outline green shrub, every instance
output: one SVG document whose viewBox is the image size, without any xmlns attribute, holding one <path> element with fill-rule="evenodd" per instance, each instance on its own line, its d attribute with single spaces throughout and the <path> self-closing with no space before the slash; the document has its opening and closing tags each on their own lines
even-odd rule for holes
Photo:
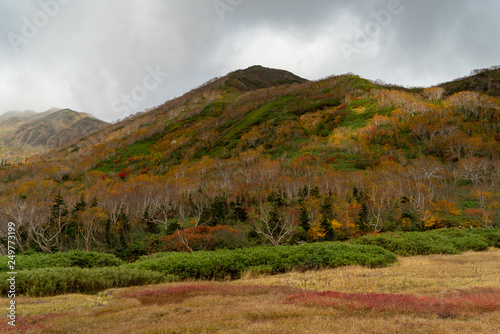
<svg viewBox="0 0 500 334">
<path fill-rule="evenodd" d="M 480 229 L 467 229 L 466 232 L 467 233 L 474 236 L 478 236 L 482 238 L 486 242 L 487 242 L 490 247 L 493 247 L 500 248 L 500 229 L 496 228 L 484 228 Z"/>
<path fill-rule="evenodd" d="M 486 250 L 490 247 L 490 243 L 487 239 L 483 237 L 478 234 L 471 233 L 471 230 L 447 229 L 437 230 L 431 232 L 435 234 L 443 237 L 461 252 L 470 250 L 477 251 L 482 251 Z"/>
<path fill-rule="evenodd" d="M 465 230 L 455 229 L 443 229 L 424 232 L 412 232 L 386 233 L 378 235 L 367 235 L 350 241 L 351 244 L 358 244 L 379 246 L 392 252 L 400 256 L 408 256 L 438 254 L 458 254 L 458 253 L 471 250 L 476 251 L 482 251 L 486 250 L 490 247 L 500 247 L 500 230 L 496 229 L 469 229 Z"/>
<path fill-rule="evenodd" d="M 173 278 L 172 276 L 168 277 L 158 272 L 120 267 L 109 267 L 107 268 L 44 268 L 40 269 L 19 271 L 16 276 L 16 294 L 21 295 L 28 295 L 33 297 L 50 296 L 62 294 L 77 293 L 91 294 L 108 288 L 127 287 L 137 285 L 143 285 L 159 283 Z M 7 295 L 9 288 L 8 276 L 5 272 L 0 275 L 0 289 L 2 294 Z"/>
<path fill-rule="evenodd" d="M 368 245 L 379 246 L 392 252 L 400 256 L 408 256 L 412 255 L 413 251 L 411 245 L 404 239 L 399 235 L 390 233 L 392 234 L 371 235 L 367 235 L 350 241 L 351 244 Z"/>
<path fill-rule="evenodd" d="M 448 240 L 444 237 L 434 233 L 430 232 L 407 232 L 401 234 L 402 238 L 406 240 L 411 246 L 411 251 L 410 255 L 419 255 L 442 254 L 458 254 L 461 250 L 457 248 L 455 244 Z"/>
<path fill-rule="evenodd" d="M 296 246 L 260 247 L 232 250 L 219 250 L 211 252 L 176 253 L 162 253 L 140 258 L 136 263 L 126 265 L 126 267 L 147 270 L 151 270 L 178 277 L 182 279 L 216 279 L 239 278 L 243 272 L 253 267 L 263 269 L 268 273 L 275 274 L 295 270 L 304 270 L 324 268 L 330 268 L 347 265 L 359 265 L 371 267 L 381 267 L 396 261 L 396 256 L 392 253 L 379 247 L 371 246 L 346 244 L 335 242 L 305 244 Z"/>
<path fill-rule="evenodd" d="M 68 252 L 64 252 L 52 254 L 40 253 L 29 255 L 17 255 L 15 259 L 16 261 L 16 270 L 24 270 L 44 268 L 55 267 L 77 267 L 84 268 L 107 267 L 112 267 L 121 265 L 123 262 L 115 256 L 111 254 L 94 252 L 89 252 L 75 250 Z M 8 271 L 8 257 L 2 256 L 0 262 L 0 271 Z"/>
</svg>

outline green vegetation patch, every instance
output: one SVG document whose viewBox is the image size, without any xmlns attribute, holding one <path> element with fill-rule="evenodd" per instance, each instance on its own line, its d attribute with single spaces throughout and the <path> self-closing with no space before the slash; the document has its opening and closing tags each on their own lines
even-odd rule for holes
<svg viewBox="0 0 500 334">
<path fill-rule="evenodd" d="M 203 121 L 207 117 L 219 117 L 223 111 L 226 107 L 226 103 L 222 101 L 215 101 L 205 106 L 202 111 L 176 124 L 176 126 L 181 125 L 187 125 L 187 124 L 191 125 L 198 122 Z"/>
<path fill-rule="evenodd" d="M 158 140 L 164 135 L 160 134 L 148 139 L 137 142 L 131 145 L 125 147 L 121 149 L 117 152 L 117 156 L 124 158 L 135 156 L 147 156 L 151 155 L 149 148 Z"/>
<path fill-rule="evenodd" d="M 141 270 L 123 267 L 107 267 L 105 268 L 46 268 L 31 270 L 24 270 L 17 272 L 16 279 L 16 294 L 21 295 L 28 295 L 34 297 L 52 296 L 61 294 L 80 293 L 89 294 L 96 293 L 105 289 L 141 285 L 154 284 L 166 281 L 167 277 L 156 271 Z M 11 283 L 7 280 L 10 276 L 3 272 L 0 276 L 0 290 L 3 295 L 7 295 Z"/>
<path fill-rule="evenodd" d="M 128 167 L 137 167 L 137 165 L 144 163 L 146 167 L 151 167 L 155 165 L 147 160 L 153 156 L 149 148 L 165 135 L 163 133 L 127 146 L 117 151 L 114 158 L 105 161 L 95 169 L 105 173 L 116 172 Z M 134 162 L 128 161 L 129 157 L 136 161 Z M 136 159 L 139 157 L 143 158 L 145 159 Z"/>
<path fill-rule="evenodd" d="M 500 230 L 496 229 L 469 229 L 465 230 L 453 229 L 443 229 L 424 232 L 413 232 L 391 233 L 376 235 L 367 235 L 349 242 L 353 244 L 372 245 L 379 246 L 392 252 L 400 256 L 409 256 L 439 254 L 458 254 L 462 252 L 471 250 L 476 251 L 482 251 L 486 250 L 490 247 L 500 247 Z"/>
<path fill-rule="evenodd" d="M 384 115 L 388 113 L 386 109 L 378 109 L 377 102 L 369 99 L 359 99 L 355 101 L 351 101 L 349 108 L 349 112 L 350 111 L 340 124 L 340 126 L 347 127 L 354 129 L 361 128 L 365 127 L 372 118 L 377 114 Z"/>
<path fill-rule="evenodd" d="M 251 127 L 251 126 L 259 124 L 268 120 L 272 118 L 279 118 L 279 114 L 285 107 L 288 103 L 292 97 L 283 96 L 261 107 L 250 112 L 239 122 L 234 125 L 232 129 L 225 137 L 226 139 L 230 139 L 239 133 Z"/>
<path fill-rule="evenodd" d="M 108 267 L 120 266 L 124 263 L 113 254 L 112 254 L 74 250 L 72 251 L 52 254 L 40 253 L 29 255 L 16 255 L 16 270 L 26 270 L 53 267 L 74 267 L 85 268 Z M 2 256 L 0 262 L 0 271 L 8 271 L 8 260 L 7 256 Z"/>
<path fill-rule="evenodd" d="M 285 272 L 292 270 L 306 270 L 324 268 L 331 268 L 349 265 L 359 265 L 371 267 L 382 267 L 396 261 L 396 255 L 380 247 L 332 242 L 320 243 L 305 244 L 297 246 L 260 247 L 232 250 L 219 250 L 212 252 L 175 253 L 163 253 L 141 258 L 136 262 L 125 266 L 134 269 L 151 270 L 178 277 L 182 279 L 232 279 L 239 278 L 244 271 L 264 268 L 266 273 L 273 274 Z"/>
</svg>

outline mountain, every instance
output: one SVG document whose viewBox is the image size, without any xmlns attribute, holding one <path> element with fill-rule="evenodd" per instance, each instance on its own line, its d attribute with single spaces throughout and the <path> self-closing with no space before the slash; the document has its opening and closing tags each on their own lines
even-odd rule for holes
<svg viewBox="0 0 500 334">
<path fill-rule="evenodd" d="M 216 78 L 176 99 L 169 101 L 162 105 L 151 109 L 147 112 L 129 116 L 124 120 L 101 130 L 97 133 L 66 148 L 65 152 L 74 151 L 92 145 L 96 142 L 113 142 L 114 147 L 121 146 L 117 143 L 133 142 L 139 138 L 145 138 L 151 134 L 163 131 L 166 122 L 170 123 L 188 119 L 195 115 L 199 118 L 212 115 L 218 115 L 217 110 L 228 105 L 242 96 L 249 96 L 253 94 L 267 94 L 265 90 L 280 87 L 292 87 L 310 82 L 305 79 L 297 76 L 290 72 L 282 70 L 266 68 L 261 66 L 253 66 L 247 69 L 235 71 L 221 78 Z"/>
<path fill-rule="evenodd" d="M 104 128 L 100 131 L 69 145 L 60 152 L 68 157 L 74 152 L 82 156 L 88 156 L 98 144 L 125 158 L 131 155 L 159 157 L 166 166 L 172 166 L 187 161 L 194 161 L 204 156 L 226 159 L 239 156 L 246 151 L 258 148 L 275 158 L 285 155 L 294 156 L 302 152 L 309 142 L 322 142 L 323 151 L 328 151 L 333 139 L 340 130 L 353 135 L 374 122 L 374 118 L 381 117 L 389 118 L 394 110 L 398 108 L 413 115 L 427 112 L 430 108 L 423 95 L 399 86 L 383 86 L 353 75 L 332 76 L 324 80 L 312 82 L 286 71 L 254 66 L 247 69 L 232 72 L 223 77 L 214 79 L 182 96 L 146 112 L 133 115 L 122 121 Z M 489 92 L 494 94 L 495 83 L 494 78 L 498 70 L 493 69 L 462 79 L 440 85 L 447 88 L 447 97 L 455 92 L 454 87 L 475 83 L 476 91 L 484 80 L 491 83 Z M 355 166 L 372 166 L 379 157 L 370 153 L 349 155 L 351 163 L 341 164 L 345 168 L 356 168 Z M 101 170 L 118 172 L 126 166 L 122 164 L 113 165 L 109 160 L 100 162 L 105 165 Z M 391 156 L 395 148 L 382 150 Z M 446 150 L 439 148 L 439 154 L 444 155 Z M 348 146 L 348 135 L 342 146 Z M 403 140 L 416 142 L 414 137 Z M 399 148 L 410 149 L 407 144 Z M 422 150 L 429 143 L 422 143 Z"/>
<path fill-rule="evenodd" d="M 10 142 L 61 145 L 56 149 L 30 158 L 20 164 L 3 163 L 0 168 L 0 221 L 31 221 L 21 245 L 39 250 L 98 249 L 132 257 L 162 250 L 199 250 L 213 244 L 208 237 L 215 235 L 222 240 L 217 247 L 242 247 L 246 245 L 292 243 L 296 241 L 344 240 L 374 232 L 427 230 L 446 227 L 500 227 L 500 100 L 494 96 L 494 71 L 444 84 L 445 89 L 434 87 L 415 89 L 381 85 L 352 74 L 336 75 L 317 81 L 308 81 L 285 71 L 255 66 L 210 81 L 182 96 L 76 139 L 68 139 L 73 125 L 96 122 L 70 110 L 57 111 L 23 124 Z M 486 94 L 477 91 L 481 79 L 492 83 Z M 456 92 L 462 83 L 474 91 Z M 53 137 L 54 132 L 65 137 L 68 144 Z M 71 209 L 63 216 L 61 207 Z"/>
<path fill-rule="evenodd" d="M 37 113 L 29 111 L 20 113 L 18 112 L 10 112 L 3 115 L 0 122 L 0 143 L 2 147 L 2 153 L 10 155 L 29 155 L 42 152 L 65 145 L 74 140 L 88 135 L 108 125 L 108 123 L 97 119 L 87 114 L 81 113 L 68 109 L 61 109 L 53 108 L 41 113 Z"/>
</svg>

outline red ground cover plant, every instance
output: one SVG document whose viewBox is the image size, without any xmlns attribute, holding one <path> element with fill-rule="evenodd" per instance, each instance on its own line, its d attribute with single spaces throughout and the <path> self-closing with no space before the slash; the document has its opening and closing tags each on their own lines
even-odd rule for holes
<svg viewBox="0 0 500 334">
<path fill-rule="evenodd" d="M 8 334 L 13 333 L 25 333 L 29 331 L 33 332 L 35 330 L 38 332 L 48 329 L 51 325 L 48 324 L 52 319 L 63 316 L 67 315 L 69 313 L 61 313 L 57 314 L 51 314 L 28 316 L 16 316 L 15 327 L 12 326 L 7 323 L 7 318 L 5 318 L 5 321 L 0 322 L 0 333 Z"/>
<path fill-rule="evenodd" d="M 462 316 L 466 316 L 500 310 L 500 289 L 487 288 L 478 288 L 454 293 L 447 294 L 441 297 L 421 297 L 413 295 L 405 294 L 369 293 L 357 293 L 349 294 L 329 291 L 325 292 L 300 294 L 288 297 L 285 302 L 289 304 L 304 304 L 309 306 L 330 307 L 341 309 L 359 311 L 373 311 L 403 313 L 434 314 L 444 318 L 452 318 Z"/>
</svg>

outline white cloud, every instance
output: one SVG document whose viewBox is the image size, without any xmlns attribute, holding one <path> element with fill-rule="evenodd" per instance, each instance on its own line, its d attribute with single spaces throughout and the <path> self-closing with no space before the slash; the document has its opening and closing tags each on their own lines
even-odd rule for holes
<svg viewBox="0 0 500 334">
<path fill-rule="evenodd" d="M 109 121 L 125 116 L 117 113 L 113 105 L 121 96 L 129 94 L 143 82 L 149 68 L 159 67 L 169 76 L 126 112 L 136 112 L 161 103 L 185 92 L 213 77 L 256 64 L 288 70 L 311 80 L 350 71 L 366 77 L 404 85 L 430 85 L 468 74 L 472 69 L 498 65 L 500 47 L 496 42 L 500 24 L 496 15 L 500 8 L 498 1 L 488 0 L 477 2 L 466 0 L 418 1 L 400 0 L 403 9 L 400 14 L 392 15 L 390 24 L 384 26 L 349 63 L 339 47 L 343 42 L 352 43 L 355 32 L 374 20 L 372 11 L 385 10 L 392 0 L 360 1 L 320 0 L 247 0 L 225 12 L 222 21 L 211 0 L 178 1 L 174 0 L 64 0 L 39 0 L 46 4 L 59 3 L 58 10 L 28 43 L 22 44 L 17 54 L 8 39 L 9 32 L 22 35 L 23 25 L 43 10 L 38 0 L 2 0 L 0 6 L 0 111 L 31 109 L 41 111 L 53 106 L 70 108 L 89 113 Z"/>
</svg>

